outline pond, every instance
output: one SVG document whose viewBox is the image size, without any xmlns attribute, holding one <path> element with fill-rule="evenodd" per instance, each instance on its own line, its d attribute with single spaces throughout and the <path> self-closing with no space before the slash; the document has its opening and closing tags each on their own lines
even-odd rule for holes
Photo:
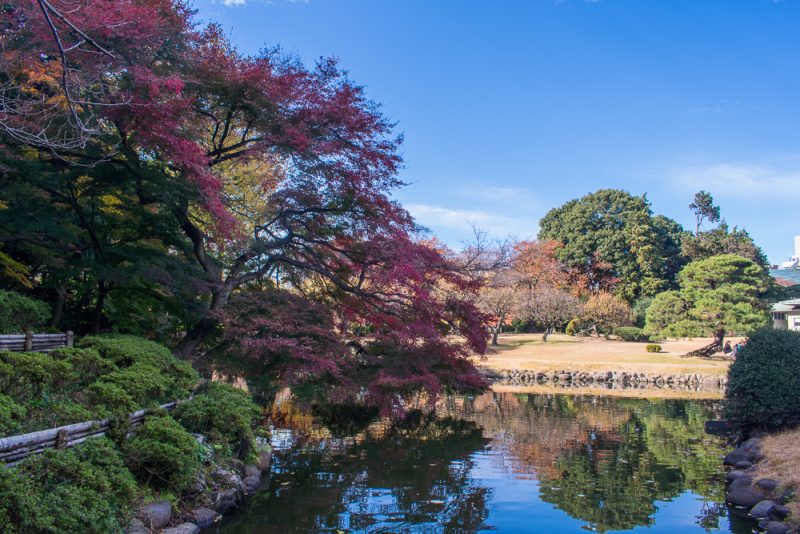
<svg viewBox="0 0 800 534">
<path fill-rule="evenodd" d="M 402 425 L 379 420 L 345 437 L 336 437 L 316 419 L 294 411 L 289 403 L 281 409 L 281 418 L 291 430 L 277 428 L 272 432 L 276 455 L 272 476 L 261 491 L 249 499 L 241 512 L 225 520 L 215 531 L 219 534 L 310 532 L 580 532 L 638 531 L 651 533 L 752 532 L 751 523 L 731 515 L 723 503 L 725 481 L 720 458 L 725 448 L 722 439 L 704 433 L 704 421 L 720 417 L 720 401 L 660 399 L 655 400 L 583 395 L 521 394 L 492 392 L 473 398 L 450 398 L 439 403 L 434 414 L 413 413 Z"/>
</svg>

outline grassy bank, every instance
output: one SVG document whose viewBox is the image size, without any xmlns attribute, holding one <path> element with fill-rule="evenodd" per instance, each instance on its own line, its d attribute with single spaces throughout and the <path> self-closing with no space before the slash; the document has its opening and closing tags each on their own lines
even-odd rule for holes
<svg viewBox="0 0 800 534">
<path fill-rule="evenodd" d="M 592 371 L 627 371 L 651 375 L 684 374 L 695 374 L 721 376 L 727 373 L 730 362 L 697 358 L 687 358 L 683 355 L 708 343 L 711 339 L 699 338 L 688 340 L 669 340 L 659 343 L 664 351 L 660 353 L 647 353 L 646 344 L 594 338 L 580 338 L 557 334 L 551 336 L 547 342 L 542 342 L 540 334 L 504 334 L 499 337 L 499 347 L 491 347 L 485 359 L 475 362 L 479 365 L 494 370 L 518 369 L 544 371 L 569 370 Z"/>
</svg>

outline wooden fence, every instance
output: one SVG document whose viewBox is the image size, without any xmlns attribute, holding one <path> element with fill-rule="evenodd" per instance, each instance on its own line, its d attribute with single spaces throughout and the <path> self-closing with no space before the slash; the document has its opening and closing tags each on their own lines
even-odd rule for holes
<svg viewBox="0 0 800 534">
<path fill-rule="evenodd" d="M 57 348 L 72 346 L 74 339 L 73 331 L 68 331 L 64 333 L 50 334 L 36 334 L 29 332 L 22 334 L 14 334 L 0 335 L 0 350 L 12 351 L 39 352 L 48 352 Z"/>
<path fill-rule="evenodd" d="M 0 438 L 0 463 L 13 464 L 25 458 L 30 455 L 40 453 L 49 448 L 63 449 L 80 443 L 92 438 L 103 436 L 109 428 L 110 422 L 109 418 L 101 420 L 93 420 L 25 434 Z M 142 422 L 147 412 L 143 409 L 129 415 L 129 423 L 132 427 Z M 160 408 L 170 411 L 181 401 L 176 401 L 159 406 Z"/>
</svg>

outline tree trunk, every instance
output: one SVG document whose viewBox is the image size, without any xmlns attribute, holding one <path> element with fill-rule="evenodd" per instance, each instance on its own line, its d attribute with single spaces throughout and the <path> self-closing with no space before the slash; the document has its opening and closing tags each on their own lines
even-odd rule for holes
<svg viewBox="0 0 800 534">
<path fill-rule="evenodd" d="M 51 327 L 58 328 L 60 324 L 65 304 L 66 296 L 66 287 L 63 283 L 56 288 L 57 294 L 57 300 L 54 307 L 51 322 Z"/>
<path fill-rule="evenodd" d="M 98 282 L 98 295 L 94 310 L 92 324 L 90 330 L 90 334 L 99 334 L 102 325 L 104 301 L 110 289 L 103 280 Z"/>
<path fill-rule="evenodd" d="M 543 334 L 542 338 L 543 342 L 547 342 L 549 334 L 550 334 L 550 328 L 546 328 Z"/>
<path fill-rule="evenodd" d="M 717 352 L 722 351 L 725 332 L 723 328 L 715 332 L 713 341 L 707 345 L 694 351 L 689 352 L 686 356 L 710 357 Z"/>
<path fill-rule="evenodd" d="M 195 353 L 205 339 L 212 333 L 219 323 L 215 313 L 222 310 L 227 303 L 231 293 L 231 289 L 224 285 L 222 287 L 214 291 L 211 305 L 203 318 L 191 328 L 189 329 L 173 351 L 177 356 L 183 359 L 192 360 Z"/>
<path fill-rule="evenodd" d="M 500 331 L 501 333 L 503 322 L 504 324 L 504 319 L 505 315 L 504 314 L 499 317 L 494 330 L 491 343 L 492 346 L 498 346 L 498 338 Z"/>
</svg>

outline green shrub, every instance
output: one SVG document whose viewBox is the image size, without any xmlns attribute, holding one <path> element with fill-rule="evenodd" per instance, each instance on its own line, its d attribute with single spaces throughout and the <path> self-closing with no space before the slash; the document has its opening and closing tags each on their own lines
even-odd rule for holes
<svg viewBox="0 0 800 534">
<path fill-rule="evenodd" d="M 0 436 L 7 436 L 15 434 L 22 428 L 21 421 L 26 416 L 26 411 L 24 407 L 18 404 L 12 399 L 6 395 L 0 394 Z"/>
<path fill-rule="evenodd" d="M 166 489 L 179 492 L 186 487 L 200 467 L 202 450 L 196 440 L 176 421 L 168 416 L 154 416 L 146 419 L 144 423 L 135 429 L 134 435 L 124 443 L 126 462 L 131 471 L 141 480 L 156 489 Z"/>
<path fill-rule="evenodd" d="M 26 403 L 27 415 L 25 422 L 26 431 L 44 429 L 98 418 L 98 414 L 67 395 L 48 395 Z"/>
<path fill-rule="evenodd" d="M 614 335 L 615 335 L 628 342 L 644 342 L 649 341 L 649 337 L 643 333 L 641 328 L 630 326 L 625 326 L 621 327 L 617 327 L 614 331 Z"/>
<path fill-rule="evenodd" d="M 171 386 L 172 382 L 171 377 L 163 373 L 158 368 L 145 364 L 135 364 L 129 367 L 120 369 L 102 377 L 97 381 L 115 385 L 124 391 L 133 399 L 137 406 L 141 407 L 158 405 L 170 400 L 174 400 Z"/>
<path fill-rule="evenodd" d="M 174 355 L 163 345 L 143 338 L 127 335 L 96 335 L 83 338 L 75 345 L 82 348 L 92 348 L 98 351 L 101 356 L 109 360 L 119 367 L 127 367 L 137 363 L 145 363 L 160 367 L 164 366 L 166 362 L 175 359 Z"/>
<path fill-rule="evenodd" d="M 565 329 L 565 334 L 569 336 L 573 336 L 576 335 L 576 325 L 577 319 L 573 319 L 568 322 L 568 323 Z"/>
<path fill-rule="evenodd" d="M 32 299 L 14 291 L 0 290 L 0 333 L 22 333 L 45 325 L 51 316 L 50 308 L 47 303 Z"/>
<path fill-rule="evenodd" d="M 50 355 L 42 353 L 34 353 L 12 352 L 2 351 L 0 355 L 0 368 L 0 391 L 11 396 L 18 402 L 41 396 L 45 392 L 62 390 L 64 385 L 75 379 L 72 366 L 67 362 L 53 359 Z"/>
<path fill-rule="evenodd" d="M 260 414 L 260 409 L 252 400 L 250 394 L 231 385 L 219 382 L 211 382 L 205 391 L 194 396 L 192 400 L 178 405 L 173 413 L 174 417 L 189 431 L 202 434 L 215 443 L 224 445 L 235 453 L 242 455 L 253 449 L 253 427 Z"/>
<path fill-rule="evenodd" d="M 762 329 L 753 333 L 742 348 L 738 350 L 736 359 L 729 369 L 729 380 L 726 393 L 726 410 L 729 419 L 744 429 L 761 428 L 777 428 L 800 422 L 800 338 L 800 332 L 784 330 Z"/>
<path fill-rule="evenodd" d="M 117 369 L 117 366 L 110 360 L 101 356 L 97 350 L 89 348 L 66 347 L 53 351 L 49 354 L 55 359 L 68 362 L 73 368 L 80 383 L 85 384 L 91 383 L 94 379 L 101 375 L 109 373 Z"/>
<path fill-rule="evenodd" d="M 646 347 L 647 352 L 650 353 L 660 353 L 662 350 L 662 346 L 658 344 L 648 344 Z"/>
<path fill-rule="evenodd" d="M 79 347 L 95 349 L 101 356 L 122 369 L 101 377 L 104 381 L 115 383 L 121 387 L 138 402 L 143 403 L 148 400 L 164 402 L 187 397 L 199 381 L 199 376 L 189 363 L 178 359 L 164 346 L 151 341 L 133 336 L 119 335 L 108 336 L 87 336 L 78 343 Z M 141 384 L 133 383 L 142 380 Z"/>
<path fill-rule="evenodd" d="M 102 381 L 97 381 L 88 386 L 88 397 L 89 401 L 98 411 L 98 416 L 105 417 L 115 415 L 128 414 L 133 412 L 140 408 L 136 401 L 129 395 L 125 389 L 114 383 Z"/>
<path fill-rule="evenodd" d="M 137 490 L 134 478 L 124 465 L 121 455 L 106 438 L 96 438 L 64 451 L 51 450 L 39 455 L 31 456 L 13 468 L 0 467 L 0 524 L 5 532 L 31 533 L 36 532 L 65 532 L 98 533 L 121 532 L 130 514 L 130 507 L 137 497 Z"/>
</svg>

